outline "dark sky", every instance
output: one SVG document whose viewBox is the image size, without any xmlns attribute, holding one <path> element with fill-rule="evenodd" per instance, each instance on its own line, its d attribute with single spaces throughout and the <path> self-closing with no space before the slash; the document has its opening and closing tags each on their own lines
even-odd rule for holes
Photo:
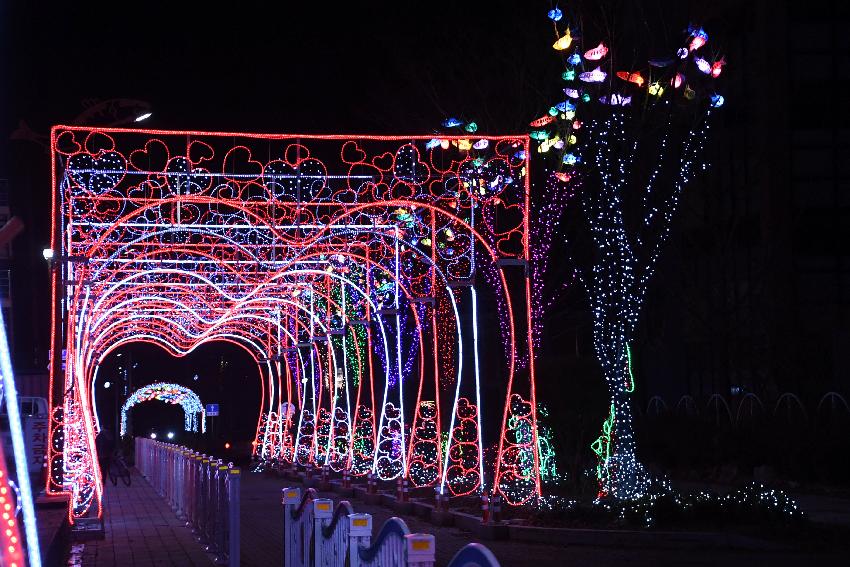
<svg viewBox="0 0 850 567">
<path fill-rule="evenodd" d="M 151 127 L 291 132 L 420 132 L 433 130 L 447 113 L 469 114 L 486 130 L 522 129 L 529 116 L 538 111 L 533 104 L 553 77 L 546 72 L 557 67 L 557 60 L 548 48 L 553 30 L 545 14 L 552 3 L 542 0 L 502 2 L 237 2 L 224 4 L 187 2 L 15 2 L 9 13 L 12 73 L 6 85 L 11 95 L 12 120 L 25 119 L 39 132 L 52 123 L 70 121 L 81 112 L 84 99 L 130 98 L 148 101 L 155 107 Z M 679 33 L 699 10 L 691 10 L 686 2 L 652 0 L 641 2 L 571 2 L 563 7 L 568 15 L 582 13 L 588 29 L 613 31 L 617 36 L 639 35 L 639 45 L 666 50 L 680 41 Z"/>
</svg>

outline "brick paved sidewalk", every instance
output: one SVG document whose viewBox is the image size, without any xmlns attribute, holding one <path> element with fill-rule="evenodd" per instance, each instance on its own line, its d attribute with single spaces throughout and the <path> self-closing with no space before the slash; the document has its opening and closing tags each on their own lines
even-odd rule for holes
<svg viewBox="0 0 850 567">
<path fill-rule="evenodd" d="M 116 487 L 106 482 L 104 498 L 105 539 L 84 542 L 82 549 L 76 544 L 72 550 L 71 565 L 75 564 L 75 555 L 83 560 L 81 564 L 86 567 L 91 566 L 141 567 L 146 566 L 212 566 L 212 561 L 204 552 L 201 546 L 165 502 L 133 468 L 131 487 L 126 487 L 120 481 Z"/>
</svg>

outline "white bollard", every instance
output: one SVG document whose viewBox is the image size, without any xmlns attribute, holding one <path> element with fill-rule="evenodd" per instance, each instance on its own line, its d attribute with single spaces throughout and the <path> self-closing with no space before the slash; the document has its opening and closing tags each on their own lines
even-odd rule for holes
<svg viewBox="0 0 850 567">
<path fill-rule="evenodd" d="M 360 567 L 359 548 L 364 547 L 368 547 L 370 544 L 372 529 L 372 515 L 363 513 L 356 513 L 348 516 L 349 526 L 349 547 L 350 567 Z"/>
<path fill-rule="evenodd" d="M 314 512 L 314 526 L 313 545 L 315 561 L 315 565 L 320 566 L 325 565 L 325 561 L 324 554 L 325 550 L 322 544 L 324 540 L 322 528 L 329 525 L 333 512 L 333 501 L 330 499 L 318 498 L 313 500 Z"/>
<path fill-rule="evenodd" d="M 283 543 L 284 549 L 284 567 L 295 567 L 294 557 L 295 551 L 292 547 L 291 543 L 293 540 L 292 535 L 293 523 L 291 515 L 293 510 L 300 504 L 301 494 L 300 488 L 294 487 L 292 488 L 286 488 L 282 489 L 282 502 L 284 506 L 284 539 Z"/>
<path fill-rule="evenodd" d="M 405 541 L 407 560 L 406 567 L 433 567 L 435 563 L 435 538 L 433 534 L 418 533 L 405 535 Z"/>
</svg>

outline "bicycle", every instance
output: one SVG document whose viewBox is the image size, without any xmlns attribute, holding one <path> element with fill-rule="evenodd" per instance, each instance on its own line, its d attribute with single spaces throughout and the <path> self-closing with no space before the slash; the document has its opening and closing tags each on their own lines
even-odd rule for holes
<svg viewBox="0 0 850 567">
<path fill-rule="evenodd" d="M 131 476 L 129 468 L 125 462 L 123 452 L 119 450 L 116 450 L 110 463 L 108 474 L 113 486 L 117 486 L 119 477 L 125 485 L 129 487 L 131 484 Z"/>
</svg>

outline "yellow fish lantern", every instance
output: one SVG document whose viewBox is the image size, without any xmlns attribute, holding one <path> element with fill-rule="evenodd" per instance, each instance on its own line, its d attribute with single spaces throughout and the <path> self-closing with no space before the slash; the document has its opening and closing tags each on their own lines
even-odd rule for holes
<svg viewBox="0 0 850 567">
<path fill-rule="evenodd" d="M 569 48 L 572 43 L 573 39 L 570 31 L 568 27 L 563 36 L 558 39 L 553 45 L 553 49 L 561 51 Z"/>
<path fill-rule="evenodd" d="M 649 95 L 657 96 L 661 96 L 664 92 L 664 88 L 657 82 L 653 82 L 648 88 Z"/>
<path fill-rule="evenodd" d="M 472 144 L 469 139 L 461 139 L 459 140 L 458 141 L 458 149 L 462 151 L 467 151 L 471 149 L 472 145 Z"/>
</svg>

